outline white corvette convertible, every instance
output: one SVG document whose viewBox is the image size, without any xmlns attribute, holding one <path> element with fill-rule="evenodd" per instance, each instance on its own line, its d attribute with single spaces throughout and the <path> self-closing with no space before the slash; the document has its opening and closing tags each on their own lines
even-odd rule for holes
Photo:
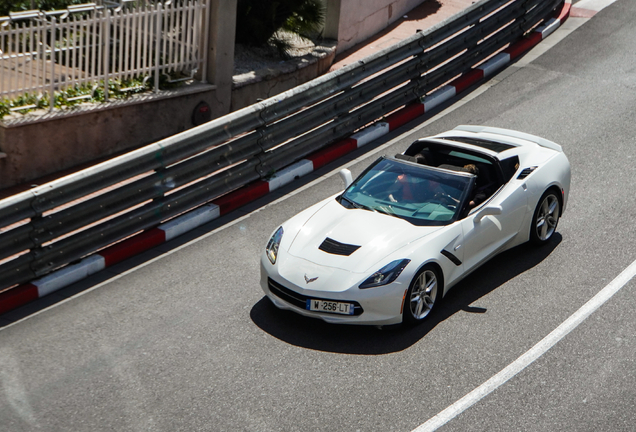
<svg viewBox="0 0 636 432">
<path fill-rule="evenodd" d="M 402 155 L 380 157 L 353 182 L 348 170 L 341 172 L 346 184 L 345 190 L 314 205 L 285 222 L 273 233 L 261 258 L 261 285 L 268 298 L 278 307 L 333 323 L 387 325 L 403 322 L 414 324 L 426 318 L 452 286 L 494 255 L 528 241 L 538 244 L 549 242 L 567 203 L 570 181 L 570 164 L 560 146 L 550 141 L 528 134 L 497 128 L 477 126 L 459 126 L 455 130 L 415 141 Z"/>
</svg>

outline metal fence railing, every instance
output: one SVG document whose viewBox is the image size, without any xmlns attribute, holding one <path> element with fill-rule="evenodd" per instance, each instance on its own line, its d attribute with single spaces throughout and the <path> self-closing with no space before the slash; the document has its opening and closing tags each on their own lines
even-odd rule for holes
<svg viewBox="0 0 636 432">
<path fill-rule="evenodd" d="M 32 280 L 138 232 L 149 228 L 278 170 L 340 139 L 386 115 L 429 94 L 480 64 L 521 37 L 548 17 L 564 0 L 481 0 L 455 16 L 426 31 L 420 32 L 385 50 L 281 94 L 192 129 L 66 177 L 0 201 L 0 289 Z"/>
<path fill-rule="evenodd" d="M 125 0 L 117 7 L 109 7 L 92 4 L 69 6 L 67 10 L 45 12 L 35 11 L 13 13 L 8 17 L 0 17 L 0 98 L 13 99 L 28 94 L 51 98 L 50 108 L 57 91 L 86 86 L 103 89 L 107 100 L 110 85 L 134 78 L 142 79 L 152 77 L 155 91 L 159 89 L 160 77 L 165 76 L 168 81 L 191 76 L 199 69 L 205 77 L 206 57 L 208 0 L 180 0 L 151 3 Z"/>
</svg>

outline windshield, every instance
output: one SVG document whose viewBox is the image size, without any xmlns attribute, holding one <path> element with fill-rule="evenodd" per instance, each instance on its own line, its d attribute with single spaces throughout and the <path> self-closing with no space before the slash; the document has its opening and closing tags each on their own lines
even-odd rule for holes
<svg viewBox="0 0 636 432">
<path fill-rule="evenodd" d="M 392 159 L 381 158 L 364 172 L 338 199 L 344 207 L 362 209 L 383 213 L 403 219 L 415 225 L 446 225 L 457 220 L 474 181 L 474 175 L 447 172 L 422 165 L 407 163 Z"/>
</svg>

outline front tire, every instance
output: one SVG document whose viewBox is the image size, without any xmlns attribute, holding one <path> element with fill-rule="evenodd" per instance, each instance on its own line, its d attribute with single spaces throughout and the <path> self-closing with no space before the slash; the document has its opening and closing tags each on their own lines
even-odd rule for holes
<svg viewBox="0 0 636 432">
<path fill-rule="evenodd" d="M 414 278 L 411 283 L 406 296 L 403 314 L 403 321 L 408 324 L 417 324 L 425 320 L 440 301 L 442 296 L 442 284 L 440 276 L 437 269 L 433 265 L 428 265 L 420 269 Z"/>
<path fill-rule="evenodd" d="M 554 190 L 550 189 L 543 194 L 535 210 L 532 221 L 530 237 L 531 242 L 537 245 L 542 245 L 547 243 L 553 235 L 557 227 L 561 212 L 561 204 L 557 194 Z"/>
</svg>

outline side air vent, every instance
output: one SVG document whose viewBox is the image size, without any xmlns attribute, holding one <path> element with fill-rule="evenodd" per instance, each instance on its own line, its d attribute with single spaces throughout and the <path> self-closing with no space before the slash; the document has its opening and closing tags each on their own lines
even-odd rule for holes
<svg viewBox="0 0 636 432">
<path fill-rule="evenodd" d="M 327 253 L 339 255 L 348 256 L 360 248 L 360 246 L 341 243 L 330 238 L 326 238 L 319 247 L 319 249 Z"/>
<path fill-rule="evenodd" d="M 526 168 L 522 170 L 520 174 L 518 175 L 517 179 L 524 179 L 534 171 L 537 167 L 538 166 L 534 166 L 532 167 Z"/>
<path fill-rule="evenodd" d="M 441 254 L 448 258 L 451 262 L 457 266 L 460 266 L 462 263 L 455 255 L 448 251 L 443 249 L 441 252 Z"/>
</svg>

